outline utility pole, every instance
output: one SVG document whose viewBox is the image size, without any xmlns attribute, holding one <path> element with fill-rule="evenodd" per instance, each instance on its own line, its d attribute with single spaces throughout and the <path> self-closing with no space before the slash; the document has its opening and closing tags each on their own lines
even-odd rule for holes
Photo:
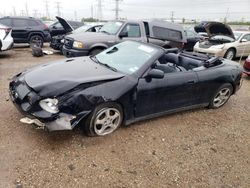
<svg viewBox="0 0 250 188">
<path fill-rule="evenodd" d="M 77 11 L 75 9 L 74 13 L 75 21 L 77 21 Z"/>
<path fill-rule="evenodd" d="M 60 9 L 61 7 L 60 6 L 61 2 L 56 2 L 57 13 L 57 17 L 58 15 L 60 18 L 61 14 Z"/>
<path fill-rule="evenodd" d="M 37 17 L 38 13 L 37 15 L 37 10 L 33 10 L 33 15 L 36 19 Z"/>
<path fill-rule="evenodd" d="M 95 17 L 93 15 L 93 4 L 91 4 L 91 18 Z"/>
<path fill-rule="evenodd" d="M 20 15 L 22 16 L 26 15 L 24 13 L 24 9 L 23 11 L 22 9 Z"/>
<path fill-rule="evenodd" d="M 14 6 L 13 9 L 13 15 L 16 16 L 16 10 Z"/>
<path fill-rule="evenodd" d="M 26 16 L 29 16 L 29 14 L 27 2 L 26 1 L 25 6 Z"/>
<path fill-rule="evenodd" d="M 49 7 L 48 2 L 49 1 L 45 0 L 45 6 L 46 14 L 46 18 L 50 18 L 49 11 Z"/>
<path fill-rule="evenodd" d="M 119 11 L 120 13 L 121 9 L 119 9 L 119 3 L 123 0 L 115 0 L 115 9 L 112 11 L 115 11 L 115 19 L 118 20 L 119 18 Z"/>
<path fill-rule="evenodd" d="M 97 18 L 100 22 L 102 19 L 102 0 L 98 0 L 97 8 L 98 6 L 97 11 Z"/>
<path fill-rule="evenodd" d="M 174 23 L 174 13 L 175 12 L 171 11 L 171 22 Z"/>
<path fill-rule="evenodd" d="M 229 15 L 229 8 L 227 8 L 227 10 L 226 14 L 224 18 L 224 23 L 227 23 L 227 19 Z"/>
</svg>

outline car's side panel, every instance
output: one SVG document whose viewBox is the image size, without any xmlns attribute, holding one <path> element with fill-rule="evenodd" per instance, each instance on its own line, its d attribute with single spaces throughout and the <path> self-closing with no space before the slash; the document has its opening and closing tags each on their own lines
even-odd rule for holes
<svg viewBox="0 0 250 188">
<path fill-rule="evenodd" d="M 166 73 L 163 79 L 149 79 L 143 78 L 139 79 L 137 88 L 136 107 L 136 117 L 138 117 L 165 111 L 181 108 L 185 106 L 190 106 L 196 104 L 196 94 L 195 92 L 198 79 L 196 74 L 192 71 L 188 71 L 184 72 Z"/>
</svg>

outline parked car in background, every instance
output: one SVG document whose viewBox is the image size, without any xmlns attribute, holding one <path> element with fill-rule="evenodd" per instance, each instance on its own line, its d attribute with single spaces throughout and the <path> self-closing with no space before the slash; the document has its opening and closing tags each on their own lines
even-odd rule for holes
<svg viewBox="0 0 250 188">
<path fill-rule="evenodd" d="M 51 38 L 50 35 L 48 27 L 40 20 L 35 18 L 29 17 L 15 17 L 10 16 L 6 17 L 0 18 L 0 23 L 10 27 L 12 28 L 12 36 L 14 40 L 14 43 L 36 43 L 38 47 L 39 46 L 42 47 L 44 42 L 49 42 Z"/>
<path fill-rule="evenodd" d="M 51 37 L 59 35 L 64 35 L 69 32 L 67 29 L 65 31 L 65 27 L 63 22 L 67 22 L 70 26 L 72 30 L 76 29 L 84 25 L 84 23 L 83 22 L 73 21 L 67 21 L 62 18 L 57 16 L 58 17 L 56 17 L 58 21 L 50 25 L 49 28 L 50 33 Z"/>
<path fill-rule="evenodd" d="M 209 39 L 205 41 L 201 42 L 197 42 L 195 46 L 194 47 L 194 51 L 197 52 L 213 55 L 226 58 L 229 59 L 234 59 L 235 57 L 246 56 L 250 53 L 250 31 L 237 31 L 233 32 L 229 26 L 225 24 L 218 22 L 202 22 L 201 24 L 195 27 L 195 31 L 198 32 L 206 32 L 208 35 Z"/>
<path fill-rule="evenodd" d="M 186 35 L 187 41 L 184 45 L 183 49 L 187 51 L 193 51 L 193 48 L 195 44 L 199 41 L 203 41 L 205 38 L 201 35 L 200 35 L 194 31 L 190 29 L 185 29 L 184 31 Z"/>
<path fill-rule="evenodd" d="M 186 38 L 183 27 L 181 25 L 163 21 L 152 20 L 150 21 L 136 20 L 138 21 L 125 20 L 127 21 L 121 20 L 123 21 L 110 21 L 103 25 L 99 32 L 93 33 L 88 32 L 82 33 L 72 34 L 65 37 L 63 49 L 63 54 L 68 57 L 84 56 L 89 55 L 95 55 L 111 46 L 124 41 L 128 40 L 141 41 L 139 42 L 151 43 L 167 48 L 175 47 L 182 48 L 185 42 L 186 42 Z"/>
<path fill-rule="evenodd" d="M 242 67 L 238 63 L 228 60 L 216 57 L 211 57 L 201 54 L 196 54 L 185 52 L 179 52 L 171 49 L 167 50 L 155 45 L 132 41 L 125 41 L 109 48 L 95 56 L 66 59 L 52 63 L 43 64 L 24 71 L 14 76 L 9 85 L 9 91 L 11 99 L 15 105 L 27 118 L 21 119 L 23 123 L 36 124 L 41 128 L 45 128 L 51 131 L 60 130 L 72 130 L 78 125 L 85 129 L 86 133 L 91 136 L 103 136 L 111 133 L 123 124 L 127 125 L 134 122 L 160 116 L 179 111 L 202 107 L 219 108 L 223 106 L 233 94 L 237 92 L 241 85 Z"/>
<path fill-rule="evenodd" d="M 250 75 L 250 54 L 247 59 L 245 61 L 243 66 L 244 70 L 244 73 L 248 75 L 249 77 Z"/>
<path fill-rule="evenodd" d="M 62 34 L 55 36 L 53 36 L 51 40 L 50 47 L 54 49 L 54 50 L 58 50 L 62 51 L 62 48 L 64 43 L 64 39 L 65 35 L 72 34 L 87 32 L 95 32 L 99 31 L 102 26 L 100 23 L 95 23 L 87 25 L 84 25 L 76 29 L 73 28 L 69 23 L 69 22 L 64 19 L 60 17 L 56 17 L 63 27 L 66 33 L 67 34 Z"/>
<path fill-rule="evenodd" d="M 3 51 L 5 51 L 11 49 L 13 46 L 14 41 L 13 40 L 12 35 L 11 37 L 12 30 L 11 28 L 4 25 L 0 24 L 0 52 Z"/>
</svg>

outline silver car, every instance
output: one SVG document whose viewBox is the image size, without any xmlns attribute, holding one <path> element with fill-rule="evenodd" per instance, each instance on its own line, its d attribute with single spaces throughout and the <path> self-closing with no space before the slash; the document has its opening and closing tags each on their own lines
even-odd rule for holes
<svg viewBox="0 0 250 188">
<path fill-rule="evenodd" d="M 231 28 L 228 25 L 217 22 L 208 22 L 204 24 L 203 25 L 203 29 L 201 29 L 202 27 L 200 26 L 195 29 L 202 32 L 207 32 L 209 37 L 207 41 L 197 42 L 194 47 L 194 51 L 196 52 L 208 54 L 226 58 L 229 59 L 234 59 L 235 57 L 248 56 L 250 53 L 250 31 L 236 31 L 232 32 Z"/>
</svg>

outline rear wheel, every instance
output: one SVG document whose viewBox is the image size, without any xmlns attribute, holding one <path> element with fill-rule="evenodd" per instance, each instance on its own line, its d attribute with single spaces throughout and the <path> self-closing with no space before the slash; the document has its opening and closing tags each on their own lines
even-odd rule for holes
<svg viewBox="0 0 250 188">
<path fill-rule="evenodd" d="M 236 51 L 233 49 L 228 49 L 224 57 L 225 58 L 231 60 L 233 60 L 235 57 Z"/>
<path fill-rule="evenodd" d="M 30 37 L 29 44 L 32 45 L 36 45 L 37 47 L 41 47 L 42 49 L 43 45 L 43 41 L 44 42 L 43 38 L 39 35 L 34 35 Z"/>
<path fill-rule="evenodd" d="M 213 108 L 213 109 L 222 107 L 229 99 L 233 92 L 233 88 L 231 84 L 227 83 L 228 84 L 223 84 L 215 93 L 212 98 L 209 105 L 209 108 Z"/>
<path fill-rule="evenodd" d="M 98 106 L 95 109 L 87 119 L 87 120 L 84 126 L 86 134 L 89 136 L 102 136 L 110 134 L 116 130 L 122 123 L 123 119 L 123 112 L 121 106 L 117 104 L 112 102 L 113 103 L 105 103 Z"/>
</svg>

